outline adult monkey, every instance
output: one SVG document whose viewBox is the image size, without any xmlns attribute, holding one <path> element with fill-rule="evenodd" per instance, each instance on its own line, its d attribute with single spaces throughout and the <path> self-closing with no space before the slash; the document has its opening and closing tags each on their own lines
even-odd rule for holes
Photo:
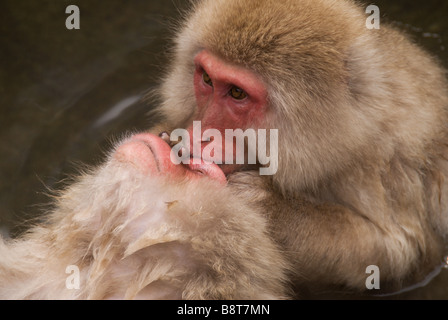
<svg viewBox="0 0 448 320">
<path fill-rule="evenodd" d="M 202 120 L 202 131 L 211 128 L 219 129 L 224 137 L 225 129 L 270 128 L 279 130 L 278 156 L 278 172 L 272 176 L 260 176 L 256 170 L 236 165 L 222 165 L 232 190 L 246 197 L 248 203 L 270 220 L 271 232 L 294 265 L 294 282 L 298 288 L 328 286 L 365 290 L 366 266 L 377 265 L 381 271 L 381 290 L 393 291 L 421 280 L 434 267 L 440 265 L 448 226 L 447 197 L 447 126 L 448 88 L 443 69 L 428 55 L 393 28 L 382 24 L 380 30 L 367 30 L 365 9 L 349 1 L 319 0 L 252 1 L 240 0 L 198 1 L 177 35 L 170 70 L 161 87 L 162 104 L 158 111 L 167 121 L 153 132 L 183 127 L 192 131 L 191 120 Z M 203 149 L 211 142 L 202 142 Z"/>
</svg>

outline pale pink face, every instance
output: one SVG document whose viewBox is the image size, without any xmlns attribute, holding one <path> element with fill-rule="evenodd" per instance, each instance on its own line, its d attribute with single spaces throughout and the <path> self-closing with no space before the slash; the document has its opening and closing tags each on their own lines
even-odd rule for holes
<svg viewBox="0 0 448 320">
<path fill-rule="evenodd" d="M 208 129 L 218 129 L 222 137 L 225 137 L 225 129 L 246 129 L 252 124 L 262 123 L 265 116 L 267 101 L 267 92 L 266 87 L 259 77 L 252 72 L 242 67 L 229 64 L 207 50 L 203 50 L 196 55 L 194 61 L 195 65 L 194 84 L 196 100 L 198 108 L 198 115 L 196 120 L 200 120 L 202 132 Z M 242 165 L 222 165 L 221 167 L 226 174 L 236 170 Z M 224 157 L 225 147 L 225 142 L 223 138 L 222 146 L 218 146 L 215 150 Z M 210 142 L 201 142 L 202 149 Z M 189 127 L 190 137 L 193 137 L 192 132 L 192 127 Z M 191 141 L 191 148 L 193 145 L 193 138 Z M 236 155 L 235 149 L 232 155 Z M 223 158 L 221 162 L 225 162 Z"/>
<path fill-rule="evenodd" d="M 207 177 L 215 180 L 221 183 L 226 183 L 226 178 L 222 170 L 215 164 L 202 161 L 200 164 L 176 165 L 170 159 L 171 147 L 163 140 L 157 136 L 147 133 L 142 133 L 135 135 L 118 147 L 113 157 L 120 161 L 134 165 L 142 172 L 149 175 L 168 175 L 175 178 L 197 179 Z"/>
</svg>

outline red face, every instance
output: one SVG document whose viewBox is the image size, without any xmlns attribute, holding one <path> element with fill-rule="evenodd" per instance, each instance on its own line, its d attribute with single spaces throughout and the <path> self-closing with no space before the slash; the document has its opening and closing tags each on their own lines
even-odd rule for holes
<svg viewBox="0 0 448 320">
<path fill-rule="evenodd" d="M 225 129 L 240 129 L 244 130 L 257 123 L 261 123 L 264 117 L 267 103 L 267 93 L 266 88 L 262 81 L 252 72 L 242 67 L 229 64 L 207 50 L 203 50 L 197 54 L 194 60 L 195 66 L 194 83 L 196 99 L 198 108 L 198 115 L 196 120 L 200 120 L 202 132 L 208 129 L 217 129 L 221 133 L 222 139 L 222 146 L 215 146 L 215 151 L 222 156 L 222 161 L 224 164 L 225 140 Z M 220 166 L 226 174 L 239 169 L 242 165 L 235 165 L 225 164 Z M 191 144 L 191 149 L 193 145 L 193 129 L 191 126 L 188 130 L 190 134 Z M 201 142 L 201 149 L 203 150 L 209 142 Z M 236 150 L 232 143 L 234 159 L 235 164 Z"/>
<path fill-rule="evenodd" d="M 122 162 L 129 163 L 135 166 L 141 171 L 146 174 L 153 175 L 169 175 L 174 178 L 198 179 L 206 176 L 221 183 L 226 183 L 226 179 L 224 174 L 220 168 L 215 164 L 202 162 L 200 164 L 176 165 L 170 159 L 171 148 L 167 143 L 157 136 L 147 133 L 141 133 L 134 136 L 129 140 L 118 147 L 113 157 Z"/>
<path fill-rule="evenodd" d="M 214 146 L 214 151 L 220 155 L 221 163 L 225 161 L 225 152 L 233 151 L 233 159 L 235 163 L 237 152 L 233 143 L 226 148 L 225 129 L 240 129 L 244 130 L 263 122 L 265 115 L 267 100 L 267 91 L 265 86 L 258 76 L 252 72 L 242 67 L 229 64 L 206 50 L 202 50 L 194 59 L 195 67 L 194 81 L 195 93 L 198 109 L 197 120 L 201 121 L 201 129 L 200 136 L 194 137 L 192 125 L 188 129 L 190 136 L 191 150 L 193 150 L 194 138 L 201 139 L 204 131 L 208 129 L 217 129 L 222 136 L 222 144 Z M 189 179 L 195 179 L 206 176 L 222 183 L 226 182 L 225 174 L 233 172 L 244 166 L 239 164 L 223 164 L 219 167 L 207 158 L 207 154 L 202 152 L 209 142 L 197 141 L 200 145 L 202 158 L 199 164 L 175 165 L 171 160 L 170 156 L 171 148 L 164 140 L 151 134 L 143 133 L 134 136 L 118 148 L 114 157 L 120 161 L 130 163 L 136 166 L 145 173 L 154 174 L 171 175 L 175 177 L 185 177 Z"/>
</svg>

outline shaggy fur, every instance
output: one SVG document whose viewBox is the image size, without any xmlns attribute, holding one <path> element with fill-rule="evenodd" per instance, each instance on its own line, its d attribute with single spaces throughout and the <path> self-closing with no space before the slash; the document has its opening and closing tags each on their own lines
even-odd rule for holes
<svg viewBox="0 0 448 320">
<path fill-rule="evenodd" d="M 235 196 L 231 202 L 229 191 L 206 178 L 195 181 L 180 181 L 176 183 L 163 177 L 146 176 L 129 163 L 112 160 L 91 174 L 83 176 L 58 197 L 55 210 L 49 216 L 48 224 L 33 228 L 23 238 L 5 243 L 0 239 L 0 299 L 220 299 L 277 299 L 286 297 L 285 272 L 287 264 L 277 248 L 267 235 L 265 219 L 246 207 Z M 76 265 L 80 271 L 80 289 L 69 289 L 66 284 L 71 273 L 66 273 L 66 267 Z"/>
<path fill-rule="evenodd" d="M 266 85 L 269 97 L 264 128 L 279 129 L 279 170 L 273 177 L 262 178 L 238 172 L 230 176 L 230 181 L 237 180 L 236 193 L 251 195 L 247 198 L 257 210 L 271 217 L 271 233 L 283 245 L 295 267 L 297 285 L 322 283 L 343 286 L 359 290 L 365 289 L 365 268 L 372 263 L 378 265 L 381 271 L 382 288 L 396 289 L 422 279 L 427 272 L 441 262 L 448 225 L 447 199 L 448 175 L 447 157 L 448 89 L 444 71 L 437 62 L 398 31 L 382 23 L 379 30 L 367 30 L 365 8 L 351 1 L 331 0 L 215 0 L 199 1 L 180 27 L 175 43 L 172 66 L 160 91 L 162 102 L 159 112 L 167 118 L 164 130 L 190 126 L 192 120 L 197 120 L 192 78 L 194 67 L 193 58 L 205 48 L 229 63 L 255 72 Z"/>
</svg>

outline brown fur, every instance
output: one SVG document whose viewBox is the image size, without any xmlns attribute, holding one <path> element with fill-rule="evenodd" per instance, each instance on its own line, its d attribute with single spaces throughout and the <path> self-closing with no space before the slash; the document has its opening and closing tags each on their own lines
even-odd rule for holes
<svg viewBox="0 0 448 320">
<path fill-rule="evenodd" d="M 267 86 L 270 99 L 264 127 L 279 129 L 279 170 L 273 177 L 259 177 L 250 173 L 235 173 L 229 177 L 237 194 L 247 194 L 247 201 L 271 219 L 272 234 L 284 247 L 295 267 L 295 277 L 298 285 L 310 284 L 341 285 L 358 290 L 365 289 L 365 267 L 374 263 L 380 267 L 382 289 L 394 290 L 419 280 L 432 268 L 440 263 L 448 227 L 447 196 L 447 126 L 448 88 L 444 72 L 437 62 L 399 32 L 382 23 L 380 30 L 370 30 L 365 27 L 366 16 L 364 8 L 350 1 L 330 0 L 214 0 L 198 2 L 181 27 L 175 42 L 172 67 L 160 91 L 163 102 L 158 111 L 166 117 L 165 129 L 189 126 L 196 113 L 192 77 L 194 55 L 202 49 L 207 49 L 228 62 L 255 71 Z"/>
</svg>

